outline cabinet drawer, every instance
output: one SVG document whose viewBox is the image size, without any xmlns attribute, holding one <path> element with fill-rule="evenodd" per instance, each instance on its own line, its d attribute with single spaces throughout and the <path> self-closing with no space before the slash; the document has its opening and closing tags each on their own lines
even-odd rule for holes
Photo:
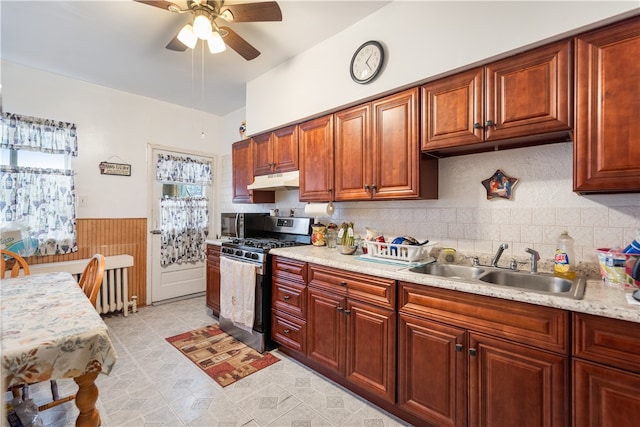
<svg viewBox="0 0 640 427">
<path fill-rule="evenodd" d="M 307 263 L 282 257 L 274 256 L 272 262 L 272 276 L 285 277 L 291 280 L 299 280 L 307 284 Z"/>
<path fill-rule="evenodd" d="M 518 302 L 413 284 L 400 281 L 399 306 L 401 312 L 415 315 L 485 333 L 568 355 L 569 345 L 569 313 L 564 310 Z"/>
<path fill-rule="evenodd" d="M 640 328 L 637 323 L 579 313 L 574 313 L 573 356 L 582 358 L 638 373 L 640 373 Z"/>
<path fill-rule="evenodd" d="M 272 308 L 285 312 L 303 319 L 306 319 L 306 286 L 295 282 L 285 281 L 278 277 L 274 277 L 272 285 Z"/>
<path fill-rule="evenodd" d="M 208 244 L 207 247 L 207 256 L 214 256 L 219 257 L 220 255 L 221 248 L 220 246 Z"/>
<path fill-rule="evenodd" d="M 272 310 L 272 339 L 279 344 L 291 349 L 304 353 L 306 350 L 306 322 L 288 315 L 277 310 Z"/>
<path fill-rule="evenodd" d="M 364 275 L 343 270 L 311 264 L 309 267 L 309 285 L 324 289 L 335 294 L 367 302 L 386 308 L 395 309 L 395 280 Z"/>
</svg>

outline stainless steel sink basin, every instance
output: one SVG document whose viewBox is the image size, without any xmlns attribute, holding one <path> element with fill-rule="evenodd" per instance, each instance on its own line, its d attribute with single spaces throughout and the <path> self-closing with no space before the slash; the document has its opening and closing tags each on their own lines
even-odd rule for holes
<svg viewBox="0 0 640 427">
<path fill-rule="evenodd" d="M 433 263 L 422 266 L 410 268 L 409 271 L 416 273 L 426 274 L 449 278 L 464 279 L 469 280 L 478 278 L 485 270 L 481 268 L 468 266 L 434 263 Z"/>
<path fill-rule="evenodd" d="M 586 280 L 580 278 L 571 280 L 543 274 L 531 274 L 524 272 L 519 272 L 504 270 L 492 270 L 478 277 L 480 281 L 492 284 L 536 292 L 579 299 L 583 298 Z"/>
<path fill-rule="evenodd" d="M 556 296 L 566 297 L 576 299 L 582 299 L 587 281 L 583 278 L 578 278 L 574 280 L 565 279 L 542 273 L 533 274 L 523 271 L 506 270 L 490 267 L 466 266 L 434 262 L 434 263 L 407 269 L 413 273 L 424 274 L 476 283 L 480 282 L 485 284 Z"/>
</svg>

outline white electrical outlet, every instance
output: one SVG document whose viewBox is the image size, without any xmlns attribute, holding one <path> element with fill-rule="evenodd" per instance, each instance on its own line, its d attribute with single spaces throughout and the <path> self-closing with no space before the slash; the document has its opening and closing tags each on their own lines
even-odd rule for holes
<svg viewBox="0 0 640 427">
<path fill-rule="evenodd" d="M 84 208 L 88 207 L 88 196 L 79 196 L 78 199 L 78 206 Z"/>
</svg>

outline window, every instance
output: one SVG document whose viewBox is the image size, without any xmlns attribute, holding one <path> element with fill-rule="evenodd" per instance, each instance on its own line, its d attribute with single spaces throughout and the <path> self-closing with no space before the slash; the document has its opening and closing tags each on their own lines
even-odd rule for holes
<svg viewBox="0 0 640 427">
<path fill-rule="evenodd" d="M 48 255 L 69 253 L 77 250 L 74 176 L 70 166 L 72 156 L 77 156 L 77 141 L 75 124 L 18 115 L 5 112 L 2 116 L 2 139 L 0 143 L 0 220 L 3 230 L 27 230 L 29 239 L 37 255 Z M 25 249 L 17 252 L 29 257 L 33 252 L 27 253 Z"/>
</svg>

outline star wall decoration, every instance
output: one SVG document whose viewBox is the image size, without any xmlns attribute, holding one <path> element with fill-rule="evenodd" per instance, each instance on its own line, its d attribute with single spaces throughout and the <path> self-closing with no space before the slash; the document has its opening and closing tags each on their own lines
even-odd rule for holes
<svg viewBox="0 0 640 427">
<path fill-rule="evenodd" d="M 512 199 L 513 189 L 518 182 L 518 179 L 507 176 L 504 172 L 498 169 L 492 176 L 482 181 L 482 185 L 485 187 L 487 194 L 487 199 L 490 200 L 494 198 L 499 198 Z"/>
</svg>

